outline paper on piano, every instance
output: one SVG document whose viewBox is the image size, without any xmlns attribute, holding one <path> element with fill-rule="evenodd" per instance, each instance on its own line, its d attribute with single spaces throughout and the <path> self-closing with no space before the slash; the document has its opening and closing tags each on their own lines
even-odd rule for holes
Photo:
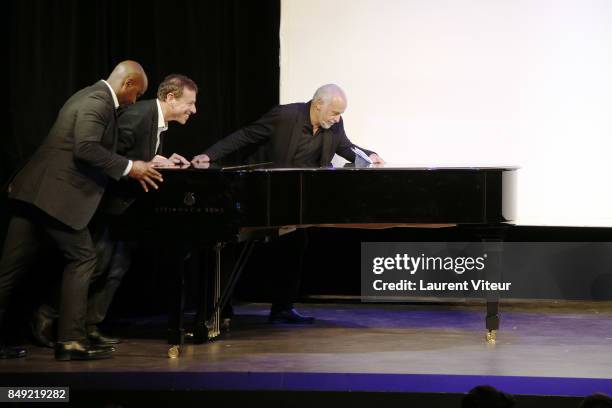
<svg viewBox="0 0 612 408">
<path fill-rule="evenodd" d="M 351 149 L 355 154 L 356 155 L 355 160 L 355 165 L 358 167 L 366 167 L 373 163 L 373 162 L 367 154 L 360 149 L 355 146 L 354 145 Z"/>
</svg>

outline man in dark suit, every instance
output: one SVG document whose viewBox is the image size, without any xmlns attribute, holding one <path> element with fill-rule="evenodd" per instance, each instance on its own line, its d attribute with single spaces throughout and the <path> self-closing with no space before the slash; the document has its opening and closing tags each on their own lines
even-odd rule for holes
<svg viewBox="0 0 612 408">
<path fill-rule="evenodd" d="M 296 103 L 277 106 L 255 122 L 231 134 L 192 159 L 195 165 L 217 160 L 241 148 L 251 145 L 260 145 L 259 157 L 264 161 L 272 161 L 276 166 L 297 167 L 309 167 L 330 166 L 334 155 L 337 154 L 352 162 L 356 159 L 355 147 L 365 153 L 373 163 L 385 163 L 375 152 L 359 148 L 350 142 L 344 130 L 342 117 L 347 105 L 347 99 L 342 89 L 333 83 L 318 88 L 311 101 L 307 103 Z M 267 259 L 276 259 L 276 294 L 272 304 L 269 318 L 269 322 L 294 323 L 312 323 L 314 318 L 300 315 L 292 306 L 299 294 L 301 259 L 306 239 L 302 230 L 284 236 L 273 245 L 265 249 Z M 295 264 L 297 259 L 299 264 L 287 271 L 283 270 L 285 264 Z"/>
<path fill-rule="evenodd" d="M 93 346 L 86 340 L 85 321 L 89 283 L 96 264 L 95 249 L 87 226 L 98 206 L 109 178 L 116 179 L 126 175 L 137 180 L 147 192 L 149 187 L 157 188 L 156 182 L 162 182 L 161 175 L 149 164 L 142 161 L 132 161 L 115 153 L 117 136 L 116 111 L 119 105 L 131 104 L 147 90 L 147 77 L 141 66 L 133 61 L 125 61 L 117 65 L 109 77 L 77 92 L 65 103 L 47 137 L 25 166 L 16 176 L 9 187 L 9 195 L 14 205 L 14 213 L 10 220 L 0 265 L 0 326 L 14 287 L 25 274 L 38 249 L 40 235 L 44 234 L 51 238 L 64 257 L 66 263 L 63 273 L 59 314 L 58 341 L 55 347 L 55 358 L 60 360 L 110 358 L 113 348 Z M 26 349 L 0 346 L 0 358 L 23 357 Z"/>
<path fill-rule="evenodd" d="M 196 113 L 196 99 L 198 88 L 194 81 L 184 75 L 170 74 L 158 86 L 157 98 L 138 102 L 120 109 L 118 117 L 119 132 L 116 152 L 130 159 L 151 162 L 157 167 L 174 167 L 180 165 L 189 166 L 190 162 L 180 155 L 174 153 L 168 158 L 161 155 L 161 136 L 168 128 L 168 123 L 173 121 L 185 124 L 191 115 Z M 123 178 L 118 181 L 109 183 L 97 213 L 90 225 L 90 229 L 96 249 L 97 257 L 97 266 L 90 286 L 86 320 L 88 337 L 91 342 L 101 345 L 119 344 L 121 340 L 102 333 L 97 326 L 105 319 L 109 307 L 123 277 L 130 267 L 134 243 L 114 240 L 109 227 L 112 222 L 112 217 L 123 213 L 134 201 L 136 194 L 133 181 Z M 35 311 L 32 324 L 32 333 L 38 344 L 52 348 L 54 344 L 52 325 L 57 315 L 56 307 L 49 304 L 43 304 Z"/>
<path fill-rule="evenodd" d="M 204 153 L 194 157 L 192 161 L 197 164 L 217 160 L 241 148 L 254 144 L 262 146 L 266 161 L 273 161 L 275 165 L 293 167 L 310 167 L 329 166 L 335 153 L 351 162 L 355 162 L 355 153 L 351 148 L 356 147 L 346 136 L 341 115 L 346 110 L 347 100 L 341 88 L 332 83 L 319 88 L 310 102 L 281 105 L 274 108 L 254 123 L 236 131 L 207 149 Z M 376 153 L 364 149 L 360 149 L 369 155 L 373 163 L 385 163 Z"/>
<path fill-rule="evenodd" d="M 169 122 L 186 123 L 191 115 L 196 114 L 196 99 L 198 88 L 194 81 L 184 75 L 170 74 L 159 85 L 156 99 L 142 101 L 128 107 L 119 113 L 119 138 L 118 151 L 129 158 L 150 161 L 157 167 L 189 166 L 190 162 L 175 152 L 168 158 L 161 155 L 161 134 L 167 130 Z M 102 236 L 97 246 L 99 258 L 110 260 L 106 264 L 102 263 L 100 269 L 101 277 L 95 276 L 88 304 L 87 326 L 90 337 L 97 338 L 99 343 L 114 344 L 121 340 L 101 334 L 97 327 L 104 319 L 116 291 L 123 277 L 130 267 L 133 243 L 111 240 L 108 228 L 103 228 L 102 232 L 106 234 L 106 240 Z M 114 183 L 108 195 L 105 206 L 101 211 L 111 215 L 118 215 L 124 212 L 134 200 L 134 195 L 129 194 L 130 189 L 121 189 L 121 182 Z"/>
</svg>

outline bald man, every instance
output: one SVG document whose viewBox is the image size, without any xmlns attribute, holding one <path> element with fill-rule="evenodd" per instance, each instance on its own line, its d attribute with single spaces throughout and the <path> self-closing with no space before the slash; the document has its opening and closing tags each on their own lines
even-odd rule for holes
<svg viewBox="0 0 612 408">
<path fill-rule="evenodd" d="M 185 75 L 171 73 L 159 85 L 156 99 L 142 100 L 121 110 L 118 115 L 118 152 L 128 158 L 152 161 L 157 167 L 177 167 L 181 165 L 189 166 L 189 161 L 175 153 L 168 158 L 155 154 L 161 151 L 161 134 L 167 130 L 170 122 L 185 124 L 196 111 L 196 98 L 198 90 L 196 83 Z M 110 183 L 98 211 L 89 226 L 97 251 L 97 265 L 89 290 L 87 321 L 87 334 L 91 343 L 112 345 L 120 343 L 121 339 L 110 337 L 99 330 L 98 325 L 104 320 L 115 293 L 123 277 L 130 267 L 135 242 L 116 241 L 108 224 L 117 223 L 109 218 L 123 213 L 135 199 L 133 183 L 127 180 Z M 33 337 L 39 345 L 54 347 L 55 341 L 52 328 L 57 317 L 55 295 L 52 301 L 42 305 L 34 312 L 31 326 Z"/>
<path fill-rule="evenodd" d="M 317 89 L 311 101 L 277 106 L 255 122 L 231 134 L 192 159 L 195 164 L 199 164 L 217 160 L 243 147 L 250 145 L 261 145 L 264 154 L 263 161 L 284 167 L 326 167 L 330 165 L 335 153 L 351 162 L 355 161 L 356 155 L 352 148 L 356 147 L 348 138 L 344 130 L 342 116 L 347 106 L 347 99 L 343 90 L 335 84 L 326 84 Z M 256 256 L 260 256 L 264 259 L 275 259 L 275 265 L 270 268 L 274 270 L 275 275 L 271 280 L 275 293 L 269 317 L 270 323 L 312 323 L 314 318 L 302 315 L 295 310 L 292 303 L 298 298 L 301 273 L 301 260 L 306 242 L 305 234 L 301 230 L 285 236 L 272 245 L 259 247 Z M 385 161 L 372 151 L 361 149 L 368 155 L 373 163 L 381 164 Z"/>
<path fill-rule="evenodd" d="M 0 264 L 0 327 L 14 287 L 25 274 L 37 252 L 41 235 L 46 235 L 53 241 L 64 257 L 65 263 L 62 280 L 57 343 L 55 347 L 55 359 L 60 360 L 85 360 L 111 357 L 113 348 L 90 345 L 87 339 L 85 321 L 89 283 L 96 266 L 96 252 L 87 226 L 98 206 L 108 180 L 128 176 L 138 181 L 146 192 L 163 180 L 151 163 L 129 160 L 114 153 L 117 139 L 116 110 L 120 105 L 132 104 L 147 90 L 147 77 L 142 67 L 135 61 L 124 61 L 117 65 L 109 77 L 77 92 L 65 103 L 47 137 L 9 186 L 9 196 L 14 211 L 10 221 Z M 25 357 L 26 349 L 19 347 L 8 347 L 0 345 L 0 358 Z"/>
</svg>

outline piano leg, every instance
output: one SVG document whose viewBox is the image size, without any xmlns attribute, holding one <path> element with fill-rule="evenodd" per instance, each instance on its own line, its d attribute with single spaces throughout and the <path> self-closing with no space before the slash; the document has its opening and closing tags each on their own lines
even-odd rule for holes
<svg viewBox="0 0 612 408">
<path fill-rule="evenodd" d="M 496 344 L 496 335 L 499 328 L 499 317 L 498 313 L 499 309 L 499 300 L 491 300 L 487 299 L 486 306 L 486 327 L 487 331 L 485 339 L 488 344 Z"/>
<path fill-rule="evenodd" d="M 492 345 L 496 343 L 496 337 L 500 322 L 499 313 L 499 294 L 495 291 L 489 291 L 486 295 L 486 327 L 487 331 L 486 336 L 486 342 Z M 485 279 L 490 282 L 497 282 L 501 281 L 502 242 L 498 240 L 486 240 L 487 248 L 487 265 Z"/>
<path fill-rule="evenodd" d="M 496 226 L 481 228 L 479 232 L 482 242 L 486 245 L 487 259 L 487 266 L 485 279 L 490 282 L 500 282 L 502 277 L 503 242 L 507 226 Z M 486 332 L 485 339 L 488 344 L 492 345 L 496 344 L 498 330 L 500 325 L 499 308 L 499 293 L 496 291 L 490 291 L 486 293 L 486 316 L 485 320 Z"/>
<path fill-rule="evenodd" d="M 213 304 L 216 305 L 221 296 L 221 251 L 224 245 L 223 243 L 217 243 L 215 246 L 215 264 L 213 280 Z M 220 335 L 220 330 L 221 310 L 214 306 L 209 326 L 209 338 L 215 338 Z"/>
<path fill-rule="evenodd" d="M 207 246 L 198 262 L 199 272 L 197 275 L 198 292 L 196 307 L 196 312 L 194 324 L 193 338 L 194 344 L 200 344 L 209 340 L 209 330 L 207 323 L 208 314 L 211 304 L 211 287 L 213 283 L 213 276 L 207 272 L 215 267 L 213 260 L 211 263 L 211 249 Z"/>
<path fill-rule="evenodd" d="M 170 271 L 169 291 L 170 297 L 167 340 L 171 346 L 168 351 L 168 358 L 178 358 L 184 345 L 185 332 L 184 331 L 184 314 L 185 292 L 184 286 L 185 260 L 188 253 L 185 247 L 168 244 L 163 251 L 162 264 L 166 270 Z"/>
</svg>

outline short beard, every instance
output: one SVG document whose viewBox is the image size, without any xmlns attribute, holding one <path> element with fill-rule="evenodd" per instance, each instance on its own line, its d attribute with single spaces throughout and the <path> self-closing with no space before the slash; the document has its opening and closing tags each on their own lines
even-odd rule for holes
<svg viewBox="0 0 612 408">
<path fill-rule="evenodd" d="M 328 129 L 331 128 L 332 124 L 328 122 L 323 121 L 322 116 L 323 115 L 319 114 L 319 119 L 320 127 L 324 129 Z"/>
</svg>

